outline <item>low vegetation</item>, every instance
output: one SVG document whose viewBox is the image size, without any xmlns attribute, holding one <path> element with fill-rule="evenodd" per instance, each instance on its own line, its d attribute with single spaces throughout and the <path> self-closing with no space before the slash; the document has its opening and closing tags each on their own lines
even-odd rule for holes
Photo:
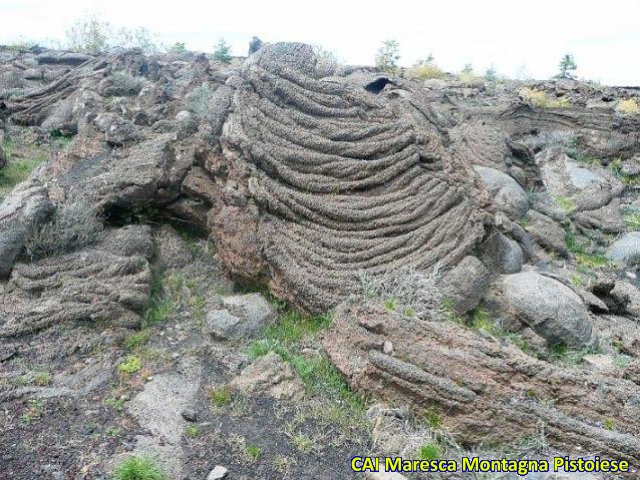
<svg viewBox="0 0 640 480">
<path fill-rule="evenodd" d="M 45 411 L 43 402 L 38 399 L 30 399 L 28 402 L 28 406 L 20 417 L 20 419 L 23 424 L 28 425 L 38 420 L 43 416 Z"/>
<path fill-rule="evenodd" d="M 122 374 L 131 375 L 139 371 L 142 367 L 142 362 L 139 356 L 135 355 L 129 355 L 118 367 L 118 371 Z"/>
<path fill-rule="evenodd" d="M 398 41 L 391 39 L 382 42 L 382 44 L 378 50 L 375 57 L 375 65 L 382 70 L 388 73 L 394 74 L 398 72 L 398 62 L 400 58 Z"/>
<path fill-rule="evenodd" d="M 219 407 L 224 407 L 230 405 L 232 401 L 232 397 L 229 389 L 225 387 L 211 387 L 208 394 L 211 402 L 214 406 Z"/>
<path fill-rule="evenodd" d="M 445 72 L 440 69 L 434 62 L 433 56 L 429 56 L 426 60 L 418 62 L 411 68 L 407 70 L 406 74 L 410 77 L 415 78 L 419 80 L 436 79 L 441 79 L 446 77 Z"/>
<path fill-rule="evenodd" d="M 421 460 L 431 461 L 440 459 L 442 455 L 442 448 L 438 445 L 434 443 L 429 443 L 420 447 L 418 454 L 418 458 Z"/>
<path fill-rule="evenodd" d="M 213 59 L 221 63 L 225 64 L 229 64 L 232 60 L 231 51 L 231 47 L 226 43 L 225 39 L 221 38 L 215 48 L 213 54 Z"/>
<path fill-rule="evenodd" d="M 118 95 L 137 95 L 143 87 L 143 81 L 141 77 L 137 77 L 122 71 L 116 71 L 110 77 L 110 81 L 114 88 L 111 92 L 111 94 Z"/>
<path fill-rule="evenodd" d="M 287 413 L 285 432 L 301 452 L 311 451 L 316 444 L 325 444 L 340 445 L 365 433 L 368 423 L 364 415 L 366 401 L 352 391 L 342 376 L 325 355 L 315 349 L 321 332 L 331 324 L 330 314 L 309 317 L 302 315 L 288 307 L 284 302 L 268 295 L 280 316 L 279 322 L 265 329 L 262 339 L 254 342 L 248 347 L 248 353 L 251 358 L 256 358 L 273 352 L 289 363 L 302 381 L 306 392 L 305 398 L 291 419 L 291 413 Z M 313 435 L 307 429 L 310 421 L 319 429 Z"/>
<path fill-rule="evenodd" d="M 545 92 L 534 88 L 524 87 L 519 92 L 520 97 L 527 103 L 534 107 L 543 108 L 565 108 L 570 106 L 569 99 L 566 97 L 554 98 L 550 96 Z"/>
<path fill-rule="evenodd" d="M 131 456 L 115 469 L 113 476 L 113 480 L 169 480 L 167 478 L 150 458 L 141 456 Z"/>
<path fill-rule="evenodd" d="M 6 139 L 0 146 L 6 155 L 8 160 L 6 166 L 0 170 L 0 198 L 5 196 L 18 184 L 28 179 L 30 175 L 35 169 L 46 161 L 48 154 L 47 149 L 34 146 L 25 146 L 19 145 L 17 141 L 12 139 Z M 20 156 L 17 155 L 20 151 Z"/>
<path fill-rule="evenodd" d="M 245 448 L 245 452 L 248 457 L 251 461 L 256 461 L 261 457 L 263 452 L 262 448 L 257 445 L 253 444 L 247 444 Z"/>
<path fill-rule="evenodd" d="M 637 115 L 640 110 L 636 99 L 632 98 L 631 99 L 621 100 L 618 102 L 615 108 L 616 112 L 624 116 Z"/>
<path fill-rule="evenodd" d="M 75 199 L 68 202 L 57 209 L 50 221 L 43 224 L 30 234 L 26 247 L 27 254 L 33 260 L 59 255 L 70 252 L 91 244 L 96 241 L 103 227 L 98 209 L 88 202 L 81 199 Z"/>
<path fill-rule="evenodd" d="M 592 269 L 605 268 L 611 266 L 611 261 L 605 256 L 605 252 L 595 247 L 588 241 L 583 239 L 579 239 L 571 229 L 567 229 L 565 235 L 565 243 L 567 250 L 571 253 L 577 264 L 580 267 L 587 270 Z"/>
<path fill-rule="evenodd" d="M 191 438 L 195 438 L 199 436 L 202 432 L 202 428 L 196 425 L 187 425 L 189 426 L 185 427 L 184 434 L 187 437 Z"/>
<path fill-rule="evenodd" d="M 153 273 L 151 285 L 151 297 L 149 307 L 145 313 L 142 324 L 143 329 L 155 325 L 163 323 L 175 312 L 177 308 L 176 304 L 171 298 L 166 295 L 165 288 L 163 284 L 163 277 L 161 273 L 157 271 Z"/>
<path fill-rule="evenodd" d="M 70 50 L 95 54 L 103 52 L 116 47 L 129 48 L 139 48 L 148 53 L 157 52 L 158 46 L 152 33 L 144 27 L 130 28 L 116 28 L 109 22 L 95 15 L 88 15 L 74 20 L 66 32 L 66 45 Z"/>
<path fill-rule="evenodd" d="M 634 212 L 629 212 L 625 214 L 624 219 L 627 226 L 632 230 L 636 231 L 640 231 L 640 212 L 636 211 L 632 211 Z"/>
<path fill-rule="evenodd" d="M 210 115 L 213 96 L 213 92 L 208 85 L 204 84 L 194 89 L 189 96 L 189 99 L 187 105 L 187 110 L 194 114 L 198 119 L 205 119 Z"/>
<path fill-rule="evenodd" d="M 471 64 L 467 64 L 458 75 L 458 80 L 464 85 L 468 87 L 472 87 L 482 85 L 484 84 L 484 78 L 481 76 L 475 74 L 473 68 Z"/>
</svg>

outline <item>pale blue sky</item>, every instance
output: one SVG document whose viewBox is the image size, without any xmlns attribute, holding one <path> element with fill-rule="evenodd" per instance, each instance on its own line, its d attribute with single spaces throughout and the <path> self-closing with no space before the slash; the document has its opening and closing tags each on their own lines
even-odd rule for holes
<svg viewBox="0 0 640 480">
<path fill-rule="evenodd" d="M 169 2 L 123 0 L 0 0 L 0 43 L 6 43 L 20 38 L 41 41 L 48 39 L 64 40 L 66 29 L 75 18 L 94 13 L 118 26 L 144 26 L 155 32 L 162 43 L 186 42 L 189 49 L 211 51 L 218 38 L 224 37 L 232 44 L 234 54 L 245 54 L 251 35 L 257 35 L 266 41 L 296 40 L 321 45 L 335 52 L 342 61 L 357 64 L 371 64 L 381 41 L 390 38 L 398 40 L 401 46 L 401 64 L 408 65 L 432 53 L 441 67 L 449 71 L 458 71 L 467 63 L 472 63 L 480 73 L 493 64 L 500 73 L 513 76 L 524 69 L 536 78 L 548 78 L 556 72 L 560 57 L 566 52 L 573 53 L 579 66 L 578 75 L 608 84 L 640 85 L 640 0 L 583 1 L 539 0 L 527 2 L 493 0 L 457 1 L 370 1 L 328 0 L 306 2 L 298 0 L 224 1 L 181 0 Z"/>
</svg>

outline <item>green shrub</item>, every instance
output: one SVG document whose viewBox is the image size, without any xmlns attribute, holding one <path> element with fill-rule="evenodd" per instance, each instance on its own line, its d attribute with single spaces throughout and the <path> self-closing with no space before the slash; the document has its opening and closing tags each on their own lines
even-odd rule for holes
<svg viewBox="0 0 640 480">
<path fill-rule="evenodd" d="M 61 206 L 54 214 L 51 220 L 39 226 L 30 235 L 26 243 L 26 251 L 29 257 L 34 260 L 66 253 L 79 249 L 96 241 L 103 228 L 98 209 L 94 206 L 82 200 L 71 200 L 70 202 Z"/>
<path fill-rule="evenodd" d="M 141 456 L 132 456 L 126 460 L 119 466 L 116 469 L 113 476 L 113 480 L 168 480 L 167 476 L 163 474 L 151 459 Z"/>
<path fill-rule="evenodd" d="M 111 94 L 123 96 L 128 95 L 137 95 L 143 87 L 143 82 L 140 77 L 136 77 L 125 72 L 117 71 L 110 76 L 110 80 L 114 88 L 108 92 Z"/>
<path fill-rule="evenodd" d="M 211 111 L 211 107 L 213 96 L 213 92 L 207 84 L 203 84 L 193 90 L 189 96 L 189 99 L 187 103 L 187 110 L 193 113 L 197 117 L 201 119 L 207 118 Z"/>
</svg>

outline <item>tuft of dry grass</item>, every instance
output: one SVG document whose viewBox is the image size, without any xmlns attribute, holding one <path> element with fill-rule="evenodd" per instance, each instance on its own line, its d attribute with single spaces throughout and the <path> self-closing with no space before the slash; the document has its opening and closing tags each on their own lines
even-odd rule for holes
<svg viewBox="0 0 640 480">
<path fill-rule="evenodd" d="M 447 75 L 438 67 L 430 63 L 423 63 L 410 68 L 407 72 L 407 76 L 421 80 L 434 79 L 442 79 Z"/>
<path fill-rule="evenodd" d="M 555 98 L 551 98 L 546 92 L 533 88 L 525 87 L 520 90 L 519 94 L 522 99 L 533 107 L 544 108 L 565 108 L 570 106 L 569 99 L 565 97 Z"/>
<path fill-rule="evenodd" d="M 617 104 L 615 108 L 616 112 L 624 116 L 629 116 L 638 114 L 640 109 L 637 102 L 634 98 L 624 100 L 620 100 Z"/>
</svg>

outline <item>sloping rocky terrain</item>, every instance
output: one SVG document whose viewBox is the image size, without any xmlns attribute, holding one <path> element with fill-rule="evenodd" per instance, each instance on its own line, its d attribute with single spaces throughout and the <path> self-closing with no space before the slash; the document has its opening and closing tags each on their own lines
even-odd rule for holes
<svg viewBox="0 0 640 480">
<path fill-rule="evenodd" d="M 384 478 L 351 472 L 349 459 L 358 454 L 399 455 L 409 458 L 455 458 L 472 451 L 489 457 L 544 458 L 553 453 L 626 459 L 636 468 L 640 452 L 640 199 L 640 115 L 623 105 L 637 104 L 637 91 L 568 80 L 529 83 L 456 79 L 420 81 L 403 72 L 391 76 L 374 68 L 336 65 L 301 43 L 268 44 L 248 57 L 222 66 L 197 53 L 150 55 L 134 50 L 94 56 L 69 52 L 0 50 L 0 475 L 17 479 L 108 479 L 130 458 L 149 458 L 171 479 L 231 478 L 235 479 Z"/>
</svg>

